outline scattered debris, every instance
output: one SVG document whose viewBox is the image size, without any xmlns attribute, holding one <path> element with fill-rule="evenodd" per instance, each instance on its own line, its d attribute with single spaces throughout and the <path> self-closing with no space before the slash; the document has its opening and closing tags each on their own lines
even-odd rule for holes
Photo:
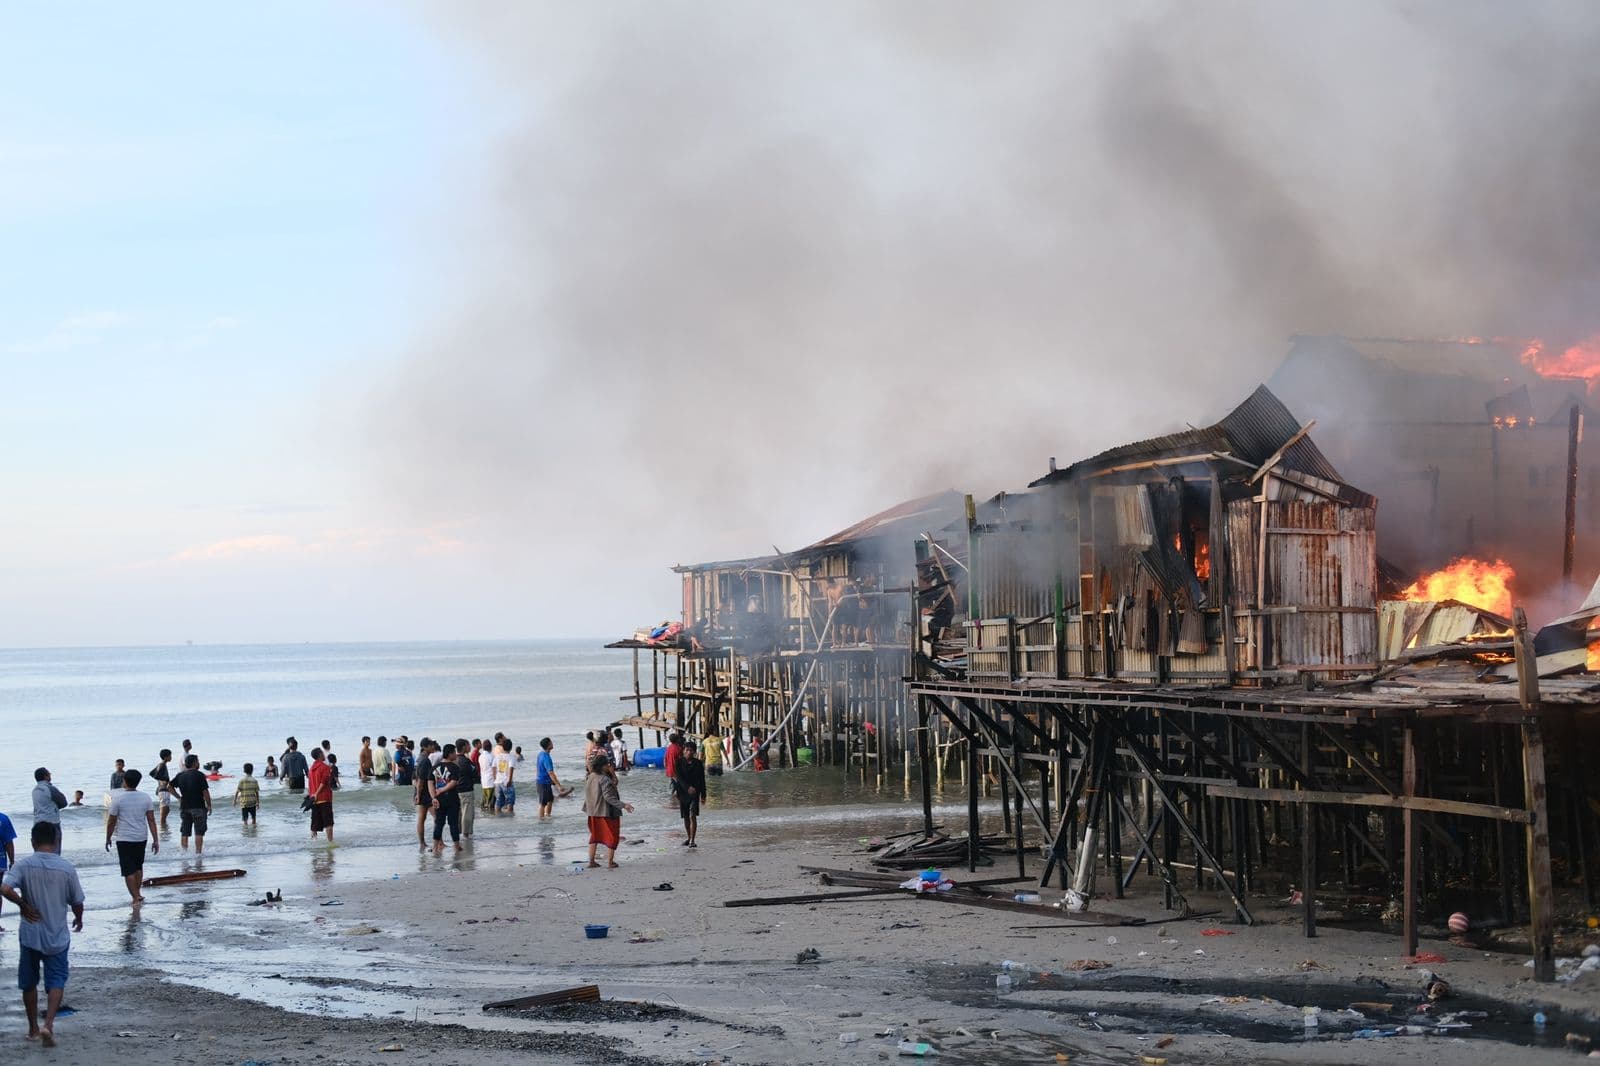
<svg viewBox="0 0 1600 1066">
<path fill-rule="evenodd" d="M 1297 968 L 1304 972 L 1319 969 L 1323 969 L 1322 965 L 1314 959 L 1309 959 L 1302 961 Z"/>
<path fill-rule="evenodd" d="M 1112 964 L 1106 961 L 1091 959 L 1079 959 L 1067 965 L 1064 969 L 1074 972 L 1081 972 L 1098 970 L 1110 968 Z"/>
<path fill-rule="evenodd" d="M 1200 935 L 1208 937 L 1213 937 L 1228 936 L 1235 935 L 1232 931 L 1214 927 L 1200 930 Z"/>
<path fill-rule="evenodd" d="M 820 953 L 817 949 L 809 947 L 796 954 L 796 965 L 814 964 L 820 962 L 822 957 Z"/>
</svg>

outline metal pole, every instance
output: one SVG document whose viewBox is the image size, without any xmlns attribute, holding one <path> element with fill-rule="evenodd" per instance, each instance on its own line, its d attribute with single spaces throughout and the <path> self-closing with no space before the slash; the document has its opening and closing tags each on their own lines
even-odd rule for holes
<svg viewBox="0 0 1600 1066">
<path fill-rule="evenodd" d="M 1576 503 L 1578 484 L 1578 456 L 1583 430 L 1583 415 L 1579 405 L 1573 404 L 1570 409 L 1566 480 L 1564 540 L 1563 549 L 1563 583 L 1570 593 L 1574 567 L 1576 522 Z"/>
</svg>

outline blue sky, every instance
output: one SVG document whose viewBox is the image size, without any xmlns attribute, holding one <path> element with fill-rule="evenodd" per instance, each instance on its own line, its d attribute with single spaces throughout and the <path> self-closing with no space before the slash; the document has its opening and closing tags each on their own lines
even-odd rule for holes
<svg viewBox="0 0 1600 1066">
<path fill-rule="evenodd" d="M 950 487 L 985 496 L 1103 448 L 1215 419 L 1273 372 L 1290 334 L 1591 336 L 1600 214 L 1592 142 L 1600 116 L 1600 20 L 1593 5 L 1230 5 L 897 0 L 762 4 L 700 0 L 414 0 L 402 3 L 87 3 L 0 6 L 0 646 L 614 635 L 677 612 L 674 564 L 800 547 L 899 501 Z"/>
<path fill-rule="evenodd" d="M 335 461 L 362 417 L 363 385 L 390 363 L 416 321 L 417 296 L 431 290 L 429 239 L 441 224 L 428 208 L 487 129 L 459 60 L 400 8 L 312 3 L 261 5 L 8 4 L 0 18 L 0 483 L 8 516 L 0 526 L 0 581 L 15 599 L 0 621 L 0 645 L 395 635 L 368 609 L 342 614 L 338 597 L 360 598 L 368 581 L 346 564 L 352 549 L 411 560 L 418 551 L 447 554 L 447 533 L 397 527 L 365 510 L 349 464 Z"/>
</svg>

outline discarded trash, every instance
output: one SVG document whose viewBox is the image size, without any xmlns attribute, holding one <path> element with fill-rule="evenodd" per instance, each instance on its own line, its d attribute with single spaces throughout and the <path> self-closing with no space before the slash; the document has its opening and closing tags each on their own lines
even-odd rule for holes
<svg viewBox="0 0 1600 1066">
<path fill-rule="evenodd" d="M 1303 1027 L 1307 1030 L 1314 1030 L 1319 1027 L 1320 1017 L 1320 1008 L 1313 1006 L 1308 1006 L 1303 1008 Z"/>
<path fill-rule="evenodd" d="M 851 1031 L 839 1033 L 838 1041 L 840 1045 L 852 1044 L 858 1042 L 859 1036 L 857 1032 Z"/>
<path fill-rule="evenodd" d="M 1600 945 L 1594 944 L 1589 944 L 1581 952 L 1582 957 L 1587 958 L 1600 957 Z"/>
<path fill-rule="evenodd" d="M 1165 1066 L 1168 1060 L 1164 1057 L 1148 1055 L 1141 1055 L 1141 1062 L 1147 1066 Z"/>
<path fill-rule="evenodd" d="M 1001 970 L 1014 971 L 1028 971 L 1026 965 L 1012 960 L 1003 960 L 1000 964 Z"/>
<path fill-rule="evenodd" d="M 1118 938 L 1115 936 L 1107 936 L 1106 941 L 1107 945 L 1116 945 L 1118 942 Z"/>
<path fill-rule="evenodd" d="M 1012 988 L 1013 983 L 1012 978 L 1009 974 L 1003 973 L 996 976 L 995 983 L 997 990 L 1001 993 L 1009 992 Z"/>
<path fill-rule="evenodd" d="M 608 934 L 610 926 L 606 924 L 593 923 L 589 923 L 584 926 L 585 937 L 591 939 L 599 939 L 606 938 Z"/>
<path fill-rule="evenodd" d="M 1200 956 L 1207 954 L 1203 949 L 1198 949 L 1194 949 L 1193 954 Z"/>
<path fill-rule="evenodd" d="M 1430 1002 L 1436 1002 L 1450 997 L 1452 993 L 1451 988 L 1447 982 L 1439 979 L 1435 979 L 1427 984 L 1426 995 Z"/>
<path fill-rule="evenodd" d="M 533 1007 L 600 1001 L 600 993 L 598 985 L 583 985 L 551 992 L 486 1003 L 482 1005 L 482 1010 L 511 1009 L 522 1009 Z"/>
<path fill-rule="evenodd" d="M 378 1047 L 376 1050 L 380 1052 L 400 1052 L 405 1050 L 404 1045 L 396 1043 Z"/>
<path fill-rule="evenodd" d="M 654 887 L 653 891 L 664 892 L 674 890 L 674 886 L 669 882 L 663 882 Z"/>
<path fill-rule="evenodd" d="M 1445 957 L 1437 953 L 1429 952 L 1419 952 L 1418 954 L 1404 958 L 1404 962 L 1415 964 L 1434 964 L 1443 963 L 1446 961 Z"/>
<path fill-rule="evenodd" d="M 1091 971 L 1110 968 L 1111 964 L 1105 961 L 1092 959 L 1080 959 L 1066 965 L 1065 970 L 1079 972 Z"/>
<path fill-rule="evenodd" d="M 330 899 L 321 903 L 320 906 L 324 907 L 341 906 L 343 905 L 342 901 L 337 899 Z"/>
<path fill-rule="evenodd" d="M 821 958 L 821 954 L 817 949 L 808 947 L 797 954 L 795 960 L 797 965 L 812 964 L 820 962 Z"/>
<path fill-rule="evenodd" d="M 1087 909 L 1088 898 L 1075 890 L 1068 889 L 1061 905 L 1063 909 L 1075 912 Z"/>
<path fill-rule="evenodd" d="M 1309 971 L 1315 969 L 1321 969 L 1322 967 L 1320 963 L 1313 959 L 1308 959 L 1301 962 L 1298 967 L 1302 971 Z"/>
<path fill-rule="evenodd" d="M 1387 1002 L 1363 1001 L 1357 1001 L 1350 1004 L 1349 1009 L 1354 1012 L 1367 1013 L 1387 1013 L 1393 1009 L 1394 1004 Z"/>
<path fill-rule="evenodd" d="M 901 1041 L 898 1045 L 898 1052 L 901 1056 L 924 1057 L 937 1054 L 936 1050 L 929 1044 L 925 1042 Z"/>
<path fill-rule="evenodd" d="M 358 925 L 342 930 L 341 935 L 348 936 L 359 936 L 372 935 L 381 932 L 377 927 L 369 925 Z"/>
<path fill-rule="evenodd" d="M 1214 937 L 1234 935 L 1232 931 L 1214 927 L 1200 930 L 1200 935 L 1208 937 Z"/>
<path fill-rule="evenodd" d="M 1154 1046 L 1158 1049 L 1164 1049 L 1170 1046 L 1174 1043 L 1176 1038 L 1173 1036 L 1165 1036 L 1158 1040 Z"/>
<path fill-rule="evenodd" d="M 1398 1030 L 1386 1029 L 1363 1029 L 1354 1031 L 1351 1035 L 1351 1039 L 1357 1040 L 1362 1039 L 1372 1039 L 1396 1036 L 1398 1035 Z"/>
<path fill-rule="evenodd" d="M 1532 1018 L 1532 1023 L 1535 1027 L 1542 1028 L 1547 1024 L 1547 1016 L 1541 1011 L 1534 1014 Z"/>
<path fill-rule="evenodd" d="M 1564 1042 L 1567 1047 L 1575 1051 L 1588 1051 L 1591 1047 L 1593 1042 L 1591 1037 L 1575 1032 L 1570 1032 L 1565 1035 Z"/>
<path fill-rule="evenodd" d="M 1016 892 L 1013 899 L 1018 902 L 1034 904 L 1039 903 L 1041 898 L 1039 893 L 1035 892 Z"/>
</svg>

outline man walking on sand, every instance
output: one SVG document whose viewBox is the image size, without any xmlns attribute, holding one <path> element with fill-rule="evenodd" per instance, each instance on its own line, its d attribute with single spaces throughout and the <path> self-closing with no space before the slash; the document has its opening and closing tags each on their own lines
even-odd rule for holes
<svg viewBox="0 0 1600 1066">
<path fill-rule="evenodd" d="M 680 812 L 686 835 L 684 845 L 692 849 L 697 847 L 698 818 L 706 787 L 705 769 L 699 757 L 698 747 L 692 741 L 684 744 L 676 764 L 676 780 Z"/>
<path fill-rule="evenodd" d="M 191 754 L 185 758 L 185 768 L 172 779 L 172 788 L 179 796 L 180 822 L 180 847 L 187 851 L 189 838 L 192 834 L 195 841 L 195 852 L 197 856 L 203 853 L 203 844 L 212 807 L 208 780 L 198 767 L 198 756 Z"/>
<path fill-rule="evenodd" d="M 313 840 L 321 832 L 325 832 L 327 841 L 330 846 L 334 843 L 333 828 L 334 824 L 333 809 L 333 771 L 321 747 L 313 749 L 307 784 L 309 798 L 312 802 L 310 829 Z"/>
<path fill-rule="evenodd" d="M 67 985 L 70 933 L 83 929 L 84 895 L 75 867 L 59 856 L 59 824 L 36 821 L 31 832 L 33 852 L 8 869 L 0 885 L 0 895 L 20 907 L 18 982 L 28 1022 L 28 1040 L 40 1040 L 45 1047 L 55 1047 L 53 1024 Z M 41 973 L 47 994 L 47 1004 L 42 1026 L 38 1015 L 38 989 Z M 69 931 L 67 919 L 69 908 L 74 918 Z"/>
<path fill-rule="evenodd" d="M 153 842 L 152 853 L 159 854 L 159 841 L 154 814 L 154 804 L 149 796 L 137 790 L 143 776 L 136 769 L 124 772 L 123 785 L 111 798 L 108 808 L 105 849 L 109 851 L 115 842 L 120 870 L 134 906 L 143 902 L 141 887 L 146 846 Z"/>
</svg>

